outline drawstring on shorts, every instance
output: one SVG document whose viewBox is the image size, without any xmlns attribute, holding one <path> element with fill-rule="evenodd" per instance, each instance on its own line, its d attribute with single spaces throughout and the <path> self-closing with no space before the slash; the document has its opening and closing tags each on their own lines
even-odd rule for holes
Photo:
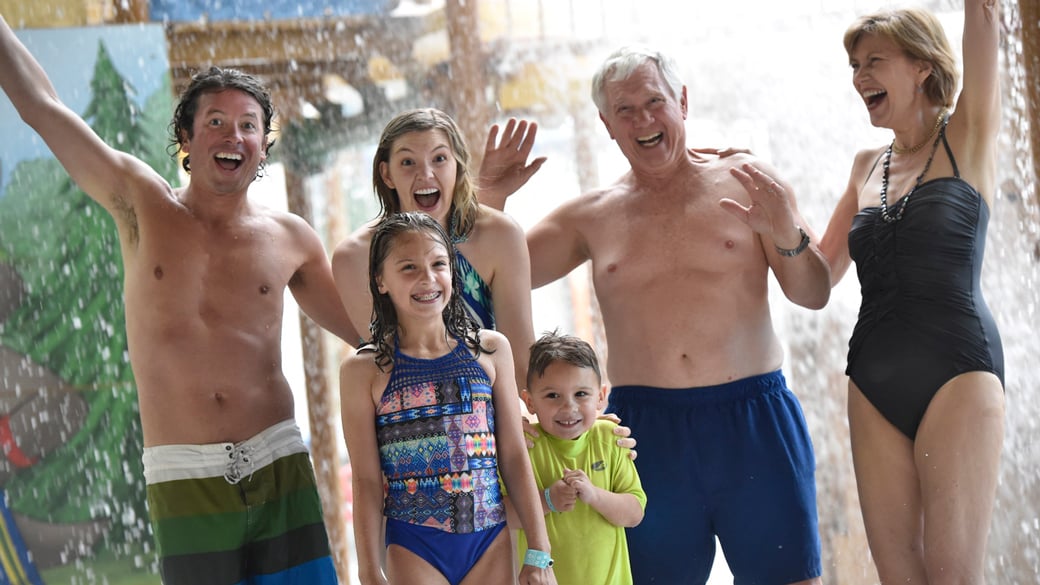
<svg viewBox="0 0 1040 585">
<path fill-rule="evenodd" d="M 224 477 L 228 483 L 234 485 L 238 483 L 248 474 L 250 480 L 255 469 L 255 464 L 250 456 L 253 450 L 252 446 L 237 446 L 228 444 L 224 447 L 228 453 L 229 460 L 226 466 Z"/>
</svg>

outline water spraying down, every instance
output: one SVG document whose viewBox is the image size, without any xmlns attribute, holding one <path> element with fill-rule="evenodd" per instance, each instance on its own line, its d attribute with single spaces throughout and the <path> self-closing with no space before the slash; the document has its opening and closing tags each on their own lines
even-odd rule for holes
<svg viewBox="0 0 1040 585">
<path fill-rule="evenodd" d="M 772 163 L 797 190 L 801 212 L 820 233 L 844 187 L 855 149 L 892 139 L 871 126 L 853 89 L 841 35 L 854 17 L 884 4 L 869 0 L 652 4 L 669 10 L 650 14 L 645 3 L 628 0 L 478 1 L 484 69 L 476 82 L 454 67 L 444 2 L 347 2 L 327 11 L 316 3 L 276 3 L 277 15 L 232 21 L 216 13 L 176 21 L 175 3 L 153 2 L 171 22 L 105 27 L 101 42 L 89 16 L 60 28 L 18 31 L 36 54 L 54 53 L 44 64 L 63 99 L 111 144 L 137 154 L 175 184 L 178 166 L 165 150 L 173 94 L 195 61 L 240 57 L 234 66 L 254 67 L 274 89 L 282 132 L 272 152 L 272 174 L 253 186 L 256 193 L 289 203 L 322 233 L 328 247 L 375 215 L 370 166 L 377 133 L 393 114 L 413 106 L 480 109 L 457 101 L 462 84 L 478 84 L 491 106 L 481 115 L 493 122 L 521 115 L 541 124 L 534 154 L 550 157 L 540 172 L 509 201 L 506 211 L 528 228 L 562 200 L 613 181 L 626 165 L 587 97 L 592 68 L 612 49 L 631 40 L 654 44 L 677 58 L 689 90 L 689 146 L 743 146 Z M 0 184 L 0 489 L 44 583 L 157 584 L 155 552 L 145 509 L 139 415 L 126 347 L 119 244 L 105 214 L 88 202 L 4 98 L 0 102 Z M 1040 398 L 1035 382 L 1040 314 L 1040 203 L 1035 172 L 1037 78 L 1028 77 L 1029 47 L 1038 45 L 1035 7 L 1004 0 L 1002 54 L 1003 114 L 998 185 L 983 272 L 983 290 L 1000 328 L 1005 352 L 1007 413 L 1005 443 L 987 558 L 988 583 L 1040 583 Z M 836 585 L 868 585 L 878 582 L 866 545 L 849 450 L 844 366 L 860 297 L 855 277 L 847 275 L 821 312 L 794 308 L 774 289 L 773 318 L 786 350 L 785 369 L 803 407 L 816 450 L 818 502 L 825 582 Z M 286 369 L 295 370 L 296 416 L 307 434 L 319 477 L 339 477 L 343 453 L 337 421 L 335 374 L 342 347 L 304 320 L 303 364 L 293 364 L 301 350 L 285 350 Z M 534 291 L 535 332 L 561 327 L 603 345 L 586 273 L 578 270 L 569 281 Z M 349 559 L 347 485 L 321 484 L 326 510 L 339 525 L 341 579 L 357 572 Z M 926 0 L 919 3 L 939 14 L 956 52 L 960 52 L 960 1 Z M 24 16 L 26 29 L 47 26 L 62 7 L 40 2 Z M 486 126 L 467 134 L 471 152 L 480 150 Z M 123 110 L 90 105 L 103 94 L 122 102 Z M 730 582 L 721 561 L 711 583 Z M 295 12 L 307 17 L 275 23 Z"/>
</svg>

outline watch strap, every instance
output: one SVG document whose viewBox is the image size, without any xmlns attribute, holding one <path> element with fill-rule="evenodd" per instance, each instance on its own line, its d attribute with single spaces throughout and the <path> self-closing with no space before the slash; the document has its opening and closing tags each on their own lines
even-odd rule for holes
<svg viewBox="0 0 1040 585">
<path fill-rule="evenodd" d="M 808 246 L 810 242 L 810 239 L 808 235 L 801 226 L 795 226 L 801 235 L 801 240 L 796 248 L 790 249 L 782 248 L 773 244 L 777 253 L 785 257 L 795 257 L 802 253 Z"/>
<path fill-rule="evenodd" d="M 523 564 L 543 569 L 549 568 L 554 564 L 550 554 L 546 552 L 534 549 L 527 549 L 524 557 Z"/>
</svg>

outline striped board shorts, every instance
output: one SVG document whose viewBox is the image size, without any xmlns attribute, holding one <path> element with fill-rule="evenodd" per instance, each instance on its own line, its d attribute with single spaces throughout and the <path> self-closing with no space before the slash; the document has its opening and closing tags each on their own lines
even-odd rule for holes
<svg viewBox="0 0 1040 585">
<path fill-rule="evenodd" d="M 276 585 L 337 583 L 312 466 L 298 427 L 292 419 L 279 423 L 243 442 L 200 445 L 163 445 L 144 448 L 143 459 L 150 518 L 158 552 L 161 577 L 165 585 Z"/>
</svg>

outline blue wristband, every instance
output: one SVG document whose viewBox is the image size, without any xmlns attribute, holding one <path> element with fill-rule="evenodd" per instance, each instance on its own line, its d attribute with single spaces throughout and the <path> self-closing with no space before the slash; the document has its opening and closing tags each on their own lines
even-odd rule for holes
<svg viewBox="0 0 1040 585">
<path fill-rule="evenodd" d="M 547 506 L 550 511 L 554 513 L 559 512 L 552 503 L 550 495 L 550 487 L 546 487 L 543 493 Z"/>
<path fill-rule="evenodd" d="M 543 569 L 545 569 L 553 566 L 554 562 L 549 553 L 543 551 L 532 549 L 527 549 L 524 559 L 523 564 Z"/>
</svg>

